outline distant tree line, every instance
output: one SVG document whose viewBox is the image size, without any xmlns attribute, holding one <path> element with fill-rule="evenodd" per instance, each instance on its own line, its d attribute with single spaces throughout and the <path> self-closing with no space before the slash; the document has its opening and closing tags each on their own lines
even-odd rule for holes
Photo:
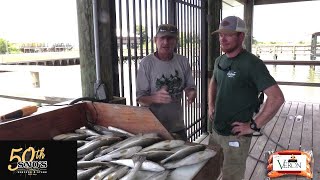
<svg viewBox="0 0 320 180">
<path fill-rule="evenodd" d="M 10 54 L 8 53 L 13 54 L 18 53 L 21 51 L 13 45 L 13 44 L 6 40 L 2 38 L 0 38 L 0 54 L 8 54 L 6 53 Z"/>
</svg>

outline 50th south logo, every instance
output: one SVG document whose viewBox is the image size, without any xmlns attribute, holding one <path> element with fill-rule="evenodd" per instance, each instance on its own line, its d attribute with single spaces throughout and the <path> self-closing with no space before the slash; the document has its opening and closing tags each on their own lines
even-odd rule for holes
<svg viewBox="0 0 320 180">
<path fill-rule="evenodd" d="M 28 146 L 30 147 L 24 146 L 28 148 L 12 148 L 10 154 L 8 168 L 8 170 L 14 174 L 33 176 L 40 174 L 47 174 L 48 162 L 46 159 L 45 148 L 43 147 L 36 147 Z"/>
</svg>

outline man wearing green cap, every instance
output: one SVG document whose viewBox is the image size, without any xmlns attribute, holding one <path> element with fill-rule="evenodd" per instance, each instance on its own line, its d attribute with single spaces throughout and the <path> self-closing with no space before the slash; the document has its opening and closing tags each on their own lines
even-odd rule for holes
<svg viewBox="0 0 320 180">
<path fill-rule="evenodd" d="M 157 48 L 156 52 L 149 55 L 143 58 L 140 63 L 137 75 L 136 94 L 137 102 L 143 106 L 147 106 L 168 131 L 176 135 L 180 139 L 187 140 L 187 136 L 183 118 L 183 109 L 181 103 L 182 96 L 184 91 L 187 97 L 188 104 L 194 102 L 196 95 L 196 87 L 188 59 L 181 55 L 174 53 L 174 51 L 177 45 L 178 33 L 176 26 L 169 24 L 163 24 L 158 26 L 156 36 L 153 38 Z"/>
<path fill-rule="evenodd" d="M 209 142 L 213 144 L 217 143 L 221 145 L 223 149 L 224 156 L 223 169 L 222 167 L 223 180 L 240 180 L 244 178 L 246 159 L 248 155 L 252 135 L 259 132 L 262 127 L 273 118 L 285 100 L 282 92 L 274 79 L 269 72 L 262 60 L 245 50 L 242 46 L 245 36 L 246 29 L 245 22 L 237 16 L 228 16 L 221 21 L 219 28 L 211 34 L 218 34 L 221 49 L 225 54 L 218 57 L 215 61 L 213 73 L 209 86 L 208 93 L 208 114 L 213 124 L 213 130 Z M 258 95 L 260 91 L 267 95 L 264 107 L 260 111 L 255 117 L 253 117 L 260 105 Z"/>
</svg>

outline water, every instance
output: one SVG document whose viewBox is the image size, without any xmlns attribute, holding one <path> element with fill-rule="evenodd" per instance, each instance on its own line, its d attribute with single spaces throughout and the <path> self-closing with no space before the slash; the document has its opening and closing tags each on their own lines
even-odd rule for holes
<svg viewBox="0 0 320 180">
<path fill-rule="evenodd" d="M 30 72 L 26 71 L 14 72 L 8 72 L 0 73 L 0 81 L 2 85 L 0 88 L 0 94 L 7 95 L 12 94 L 22 96 L 43 97 L 47 96 L 54 97 L 62 97 L 74 99 L 82 97 L 80 67 L 79 65 L 75 65 L 71 66 L 51 66 L 49 70 L 41 71 L 39 75 L 40 77 L 40 88 L 32 88 L 32 80 Z M 268 68 L 272 76 L 278 81 L 307 82 L 320 83 L 320 68 L 318 65 L 313 69 L 308 66 L 297 66 L 277 65 L 279 66 L 267 65 Z M 320 101 L 320 87 L 290 86 L 281 85 L 280 87 L 284 94 L 286 101 L 295 101 L 319 103 Z M 33 105 L 36 103 L 0 98 L 0 115 L 20 108 L 27 105 Z M 134 64 L 132 64 L 132 89 L 133 87 L 132 95 L 134 101 L 135 99 L 135 77 Z M 128 78 L 124 78 L 125 97 L 129 97 L 129 83 Z M 124 64 L 124 77 L 128 77 L 128 64 Z M 130 104 L 129 98 L 127 98 L 127 104 Z M 134 106 L 137 103 L 133 102 Z"/>
</svg>

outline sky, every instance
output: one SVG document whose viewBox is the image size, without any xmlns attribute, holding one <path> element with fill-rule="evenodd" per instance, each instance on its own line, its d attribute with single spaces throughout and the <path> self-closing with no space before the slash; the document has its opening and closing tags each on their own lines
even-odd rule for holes
<svg viewBox="0 0 320 180">
<path fill-rule="evenodd" d="M 54 43 L 61 42 L 78 43 L 78 30 L 77 19 L 76 0 L 0 0 L 0 38 L 4 38 L 12 42 L 50 42 Z M 253 35 L 256 40 L 261 41 L 293 42 L 306 41 L 310 41 L 312 33 L 320 31 L 320 24 L 318 19 L 320 16 L 320 0 L 316 1 L 290 3 L 255 6 L 254 10 Z M 243 16 L 243 7 L 239 7 L 223 11 L 223 16 L 232 15 L 236 15 Z"/>
<path fill-rule="evenodd" d="M 49 42 L 54 43 L 63 42 L 78 43 L 78 28 L 77 21 L 76 0 L 0 0 L 0 38 L 4 38 L 12 42 L 22 42 L 26 41 L 37 42 Z"/>
<path fill-rule="evenodd" d="M 311 41 L 311 34 L 315 32 L 320 32 L 320 23 L 319 19 L 320 15 L 320 1 L 319 0 L 315 1 L 311 1 L 290 3 L 285 3 L 265 5 L 256 5 L 254 8 L 253 31 L 253 36 L 256 40 L 260 41 L 275 42 L 292 42 L 307 41 Z M 239 17 L 243 17 L 243 6 L 238 8 L 230 9 L 223 14 L 223 16 L 232 15 L 238 15 Z"/>
</svg>

